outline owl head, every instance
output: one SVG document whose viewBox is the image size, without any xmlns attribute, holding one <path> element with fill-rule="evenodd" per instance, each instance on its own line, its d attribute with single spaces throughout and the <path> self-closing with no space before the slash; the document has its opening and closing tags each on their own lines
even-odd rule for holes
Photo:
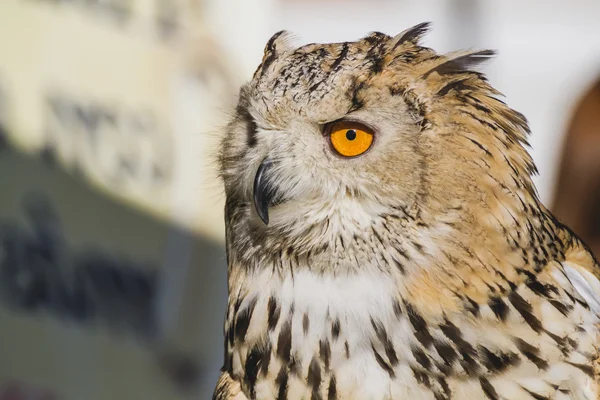
<svg viewBox="0 0 600 400">
<path fill-rule="evenodd" d="M 290 47 L 287 32 L 278 32 L 267 43 L 262 61 L 251 81 L 241 88 L 235 116 L 229 125 L 220 151 L 220 165 L 226 193 L 227 234 L 245 249 L 265 248 L 269 251 L 317 251 L 339 242 L 358 240 L 367 233 L 372 236 L 378 226 L 395 224 L 396 229 L 417 230 L 421 226 L 447 221 L 455 226 L 494 206 L 496 200 L 536 197 L 530 177 L 535 168 L 523 146 L 528 130 L 525 118 L 504 104 L 482 74 L 471 69 L 494 54 L 490 51 L 463 52 L 441 55 L 419 44 L 419 40 L 429 27 L 424 22 L 393 37 L 375 32 L 355 42 L 327 44 L 309 44 L 298 48 Z"/>
</svg>

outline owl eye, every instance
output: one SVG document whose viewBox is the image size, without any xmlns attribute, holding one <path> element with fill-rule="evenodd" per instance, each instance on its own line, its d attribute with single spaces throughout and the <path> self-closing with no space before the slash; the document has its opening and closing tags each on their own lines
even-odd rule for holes
<svg viewBox="0 0 600 400">
<path fill-rule="evenodd" d="M 373 140 L 373 131 L 363 124 L 353 121 L 339 121 L 331 124 L 328 128 L 329 136 L 332 147 L 339 155 L 346 157 L 356 157 L 366 152 L 371 147 Z"/>
</svg>

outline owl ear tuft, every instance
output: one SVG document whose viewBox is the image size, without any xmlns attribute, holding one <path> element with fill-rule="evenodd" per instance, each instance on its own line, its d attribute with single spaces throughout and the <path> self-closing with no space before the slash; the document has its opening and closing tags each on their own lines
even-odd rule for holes
<svg viewBox="0 0 600 400">
<path fill-rule="evenodd" d="M 269 40 L 264 48 L 264 52 L 263 59 L 269 57 L 273 57 L 287 52 L 292 49 L 291 43 L 291 33 L 285 30 L 281 30 L 274 34 Z"/>
<path fill-rule="evenodd" d="M 392 39 L 390 43 L 390 47 L 392 51 L 403 44 L 409 42 L 413 44 L 419 44 L 420 39 L 429 31 L 431 26 L 431 22 L 423 22 L 412 27 L 404 31 L 397 35 Z"/>
<path fill-rule="evenodd" d="M 464 72 L 468 72 L 474 67 L 488 60 L 497 54 L 492 50 L 484 50 L 480 51 L 472 52 L 455 56 L 450 55 L 449 59 L 436 66 L 424 74 L 424 79 L 434 72 L 436 72 L 440 75 L 444 75 Z"/>
</svg>

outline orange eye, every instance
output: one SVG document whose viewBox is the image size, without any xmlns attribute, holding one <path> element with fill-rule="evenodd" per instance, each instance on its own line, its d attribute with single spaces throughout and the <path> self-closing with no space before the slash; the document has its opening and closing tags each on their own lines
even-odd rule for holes
<svg viewBox="0 0 600 400">
<path fill-rule="evenodd" d="M 357 122 L 351 121 L 342 121 L 333 123 L 329 129 L 330 140 L 333 147 L 339 154 L 345 157 L 354 157 L 363 154 L 370 148 L 373 141 L 373 134 L 371 129 Z"/>
</svg>

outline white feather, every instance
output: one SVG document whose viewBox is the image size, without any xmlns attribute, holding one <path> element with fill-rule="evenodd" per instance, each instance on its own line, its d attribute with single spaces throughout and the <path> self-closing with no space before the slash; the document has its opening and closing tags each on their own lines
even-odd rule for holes
<svg viewBox="0 0 600 400">
<path fill-rule="evenodd" d="M 562 264 L 566 275 L 575 289 L 578 293 L 595 313 L 600 319 L 600 280 L 590 272 L 583 268 L 575 264 L 568 262 L 563 262 Z"/>
</svg>

